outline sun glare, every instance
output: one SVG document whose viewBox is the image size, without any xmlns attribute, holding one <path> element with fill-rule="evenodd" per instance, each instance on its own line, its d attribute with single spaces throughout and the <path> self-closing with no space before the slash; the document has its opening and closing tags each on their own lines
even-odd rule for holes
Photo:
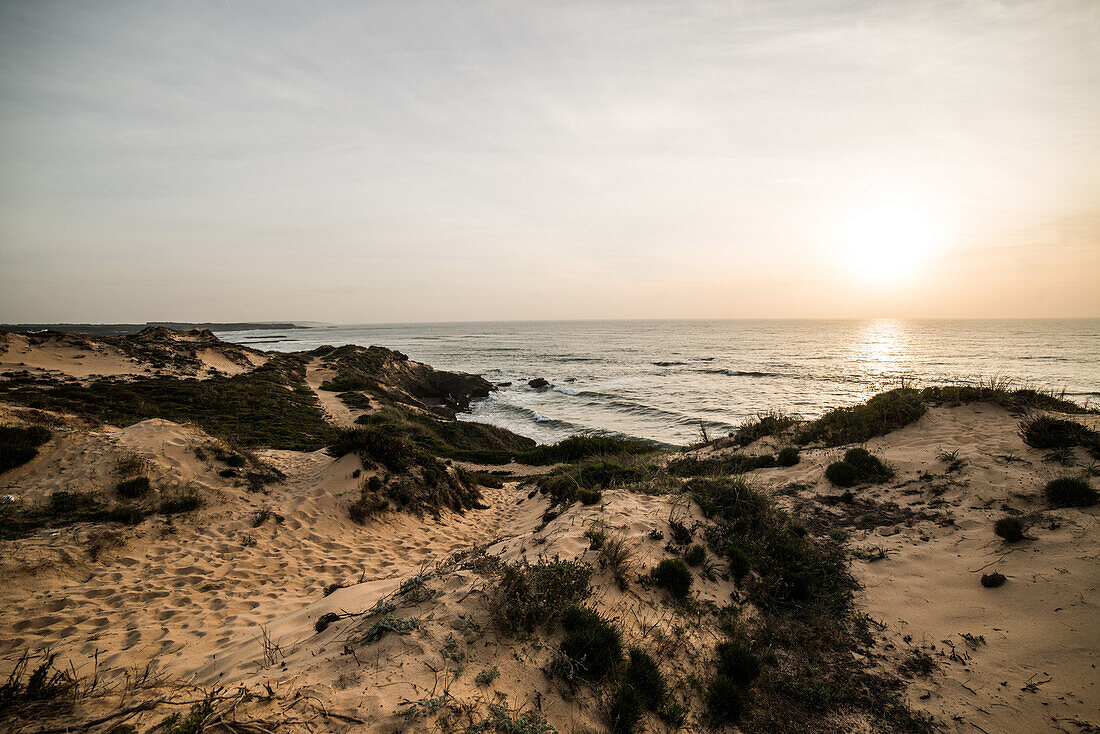
<svg viewBox="0 0 1100 734">
<path fill-rule="evenodd" d="M 842 267 L 862 280 L 877 283 L 896 283 L 910 279 L 940 249 L 942 236 L 937 219 L 931 210 L 917 201 L 900 198 L 883 197 L 866 203 L 852 211 L 841 231 L 839 246 L 843 256 Z"/>
</svg>

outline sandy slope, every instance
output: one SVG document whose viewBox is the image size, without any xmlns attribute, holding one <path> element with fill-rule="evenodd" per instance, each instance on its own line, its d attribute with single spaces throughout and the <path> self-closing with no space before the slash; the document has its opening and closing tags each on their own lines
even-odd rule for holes
<svg viewBox="0 0 1100 734">
<path fill-rule="evenodd" d="M 898 473 L 891 483 L 858 491 L 860 495 L 942 515 L 941 519 L 892 522 L 873 529 L 850 530 L 854 548 L 884 550 L 888 558 L 871 562 L 855 560 L 853 568 L 864 589 L 859 599 L 869 616 L 886 624 L 883 641 L 891 657 L 902 663 L 918 649 L 929 653 L 937 667 L 930 676 L 911 675 L 910 704 L 930 713 L 954 732 L 1083 731 L 1073 721 L 1100 724 L 1100 509 L 1049 509 L 1040 491 L 1047 481 L 1070 470 L 1043 460 L 1045 452 L 1026 447 L 1017 431 L 1019 418 L 994 405 L 934 408 L 913 425 L 869 442 L 866 448 L 885 459 Z M 807 453 L 795 468 L 754 471 L 755 479 L 776 491 L 793 481 L 810 485 L 794 496 L 804 498 L 840 493 L 822 478 L 825 465 L 842 457 L 843 448 Z M 994 521 L 1008 514 L 1026 518 L 1028 539 L 1011 546 L 993 534 Z M 1008 583 L 997 589 L 982 588 L 979 577 L 994 570 L 1007 575 Z M 937 455 L 957 449 L 965 464 L 954 472 Z M 962 635 L 984 636 L 985 643 L 967 644 Z M 1100 421 L 1095 415 L 1076 418 L 1096 427 Z M 1092 460 L 1078 448 L 1077 461 L 1086 466 Z"/>
<path fill-rule="evenodd" d="M 0 374 L 25 370 L 35 373 L 63 374 L 80 379 L 98 376 L 113 377 L 157 374 L 203 378 L 218 374 L 236 375 L 250 370 L 264 363 L 267 359 L 261 353 L 234 345 L 222 344 L 204 345 L 202 340 L 182 332 L 172 332 L 176 347 L 183 352 L 194 350 L 198 365 L 197 369 L 181 369 L 171 366 L 155 367 L 133 356 L 111 343 L 97 337 L 74 335 L 60 335 L 35 345 L 28 335 L 0 331 Z"/>
<path fill-rule="evenodd" d="M 208 499 L 206 508 L 176 520 L 152 519 L 135 528 L 115 528 L 118 542 L 92 560 L 87 548 L 103 527 L 74 526 L 0 544 L 0 671 L 22 652 L 51 650 L 86 672 L 96 656 L 103 672 L 153 665 L 174 681 L 274 691 L 282 702 L 301 695 L 349 718 L 314 720 L 313 730 L 397 731 L 422 729 L 424 719 L 409 716 L 413 706 L 447 693 L 454 700 L 485 704 L 507 691 L 511 707 L 540 707 L 561 732 L 603 728 L 599 703 L 586 688 L 572 702 L 563 696 L 560 681 L 544 674 L 555 652 L 532 641 L 503 640 L 492 625 L 492 588 L 477 569 L 447 558 L 482 544 L 505 561 L 550 557 L 596 559 L 583 532 L 598 522 L 628 540 L 638 573 L 665 557 L 664 542 L 649 538 L 650 530 L 667 530 L 670 514 L 701 521 L 698 510 L 670 499 L 611 489 L 600 506 L 577 505 L 544 525 L 545 498 L 509 483 L 484 495 L 489 508 L 427 519 L 391 512 L 363 527 L 347 519 L 347 506 L 358 493 L 360 460 L 288 451 L 259 452 L 287 476 L 259 493 L 218 473 L 224 466 L 195 452 L 213 441 L 196 428 L 153 419 L 123 429 L 62 426 L 33 462 L 0 476 L 0 492 L 35 501 L 60 488 L 112 492 L 119 461 L 133 452 L 145 458 L 157 491 L 191 487 Z M 784 503 L 848 531 L 856 549 L 883 548 L 885 560 L 854 562 L 866 612 L 884 623 L 880 664 L 894 671 L 920 649 L 936 663 L 930 676 L 911 674 L 910 701 L 956 731 L 1083 731 L 1075 722 L 1100 722 L 1098 509 L 1048 511 L 1038 489 L 1060 470 L 1021 442 L 1016 419 L 999 408 L 982 405 L 932 409 L 918 423 L 867 444 L 899 472 L 890 484 L 860 489 L 857 495 L 924 514 L 856 523 L 843 505 L 817 501 L 840 492 L 822 479 L 823 468 L 844 449 L 808 451 L 796 467 L 755 471 L 751 480 Z M 621 592 L 606 571 L 598 571 L 595 604 L 622 623 L 628 640 L 658 654 L 675 690 L 692 699 L 689 676 L 712 649 L 719 632 L 685 625 L 657 591 L 635 583 Z M 361 637 L 380 617 L 363 615 L 381 600 L 393 601 L 397 618 L 417 618 L 419 627 L 364 644 Z M 992 521 L 1009 512 L 1029 519 L 1029 539 L 1010 548 L 992 534 Z M 699 597 L 724 605 L 736 592 L 731 584 L 696 578 Z M 980 587 L 981 569 L 1000 569 L 1010 580 L 1000 590 Z M 429 570 L 424 594 L 397 595 L 401 582 Z M 498 666 L 502 676 L 489 687 L 475 683 L 476 672 Z M 936 455 L 956 449 L 966 463 L 953 472 Z M 346 615 L 318 634 L 313 624 L 328 611 Z M 314 390 L 326 376 L 314 366 L 307 376 Z M 985 644 L 966 645 L 962 633 L 984 636 Z M 348 585 L 325 597 L 322 589 L 332 582 Z M 350 417 L 325 404 L 338 424 Z M 163 713 L 136 718 L 144 725 L 159 720 Z M 462 662 L 444 656 L 445 648 L 462 654 Z M 0 407 L 0 423 L 17 413 Z M 273 515 L 253 527 L 261 509 Z"/>
</svg>

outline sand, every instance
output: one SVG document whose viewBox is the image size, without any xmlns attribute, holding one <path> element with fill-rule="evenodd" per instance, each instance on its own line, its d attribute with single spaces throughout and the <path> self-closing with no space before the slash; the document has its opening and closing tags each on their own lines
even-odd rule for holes
<svg viewBox="0 0 1100 734">
<path fill-rule="evenodd" d="M 600 506 L 576 505 L 544 524 L 548 500 L 511 481 L 483 492 L 486 509 L 421 517 L 391 510 L 361 526 L 346 515 L 363 478 L 358 457 L 333 458 L 322 452 L 260 451 L 257 456 L 284 471 L 286 479 L 254 493 L 240 480 L 222 477 L 208 449 L 217 442 L 195 427 L 150 419 L 125 428 L 66 422 L 32 462 L 0 476 L 0 492 L 33 501 L 61 488 L 112 492 L 120 459 L 137 454 L 159 491 L 192 488 L 208 500 L 203 510 L 173 519 L 153 518 L 134 528 L 115 527 L 105 540 L 102 526 L 77 525 L 0 543 L 0 665 L 11 666 L 21 651 L 51 651 L 85 675 L 96 665 L 106 679 L 152 666 L 157 692 L 211 687 L 259 693 L 240 710 L 262 719 L 294 705 L 311 731 L 423 731 L 426 719 L 409 713 L 439 696 L 484 706 L 502 690 L 513 710 L 539 708 L 560 731 L 605 730 L 599 702 L 587 687 L 571 702 L 562 698 L 560 682 L 545 674 L 555 650 L 536 642 L 503 638 L 492 625 L 492 586 L 458 556 L 478 545 L 507 562 L 557 557 L 597 562 L 584 531 L 599 523 L 631 545 L 636 573 L 668 556 L 652 530 L 667 531 L 670 516 L 701 522 L 699 509 L 670 498 L 608 489 Z M 996 406 L 933 407 L 919 422 L 866 444 L 898 471 L 894 480 L 863 493 L 935 516 L 849 531 L 853 548 L 884 550 L 884 560 L 852 562 L 862 587 L 857 601 L 870 617 L 881 622 L 875 663 L 894 671 L 920 649 L 929 654 L 935 666 L 929 675 L 909 674 L 908 701 L 953 732 L 1086 731 L 1100 719 L 1099 508 L 1048 510 L 1039 488 L 1060 470 L 1021 442 L 1015 417 Z M 659 591 L 633 583 L 624 592 L 597 563 L 595 606 L 622 623 L 628 641 L 659 653 L 674 690 L 691 698 L 691 676 L 719 638 L 718 630 L 685 630 Z M 813 506 L 815 497 L 838 494 L 821 475 L 843 448 L 805 451 L 798 466 L 754 471 L 750 480 L 789 507 Z M 362 614 L 386 599 L 398 602 L 394 617 L 417 620 L 418 627 L 365 644 L 359 641 L 379 617 Z M 992 533 L 993 520 L 1008 512 L 1029 518 L 1028 540 L 1009 546 Z M 306 375 L 335 424 L 350 425 L 356 414 L 318 386 L 327 375 L 315 364 Z M 738 593 L 730 581 L 696 578 L 698 598 L 724 605 Z M 402 582 L 427 571 L 430 593 L 397 595 Z M 1000 589 L 983 589 L 978 577 L 995 568 L 1009 578 Z M 938 454 L 958 449 L 963 466 L 951 472 Z M 501 676 L 488 686 L 477 683 L 476 673 L 497 667 Z M 327 612 L 343 616 L 318 634 L 313 626 Z M 132 716 L 143 728 L 163 718 L 163 711 Z M 53 351 L 35 364 L 52 370 L 64 358 Z M 19 410 L 0 407 L 0 423 L 18 419 Z M 107 704 L 87 703 L 85 717 L 107 710 Z M 769 438 L 749 450 L 768 450 Z M 325 597 L 328 584 L 343 586 Z M 101 546 L 94 561 L 88 547 Z"/>
</svg>

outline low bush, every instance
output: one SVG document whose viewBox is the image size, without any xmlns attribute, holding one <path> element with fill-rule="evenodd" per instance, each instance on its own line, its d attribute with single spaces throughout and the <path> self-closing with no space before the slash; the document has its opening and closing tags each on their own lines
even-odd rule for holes
<svg viewBox="0 0 1100 734">
<path fill-rule="evenodd" d="M 624 683 L 634 689 L 640 696 L 645 706 L 651 710 L 658 710 L 667 696 L 668 688 L 665 678 L 655 660 L 646 652 L 638 648 L 629 648 L 628 653 L 628 663 L 623 677 Z"/>
<path fill-rule="evenodd" d="M 161 515 L 169 515 L 180 514 L 194 511 L 201 508 L 204 504 L 203 498 L 195 492 L 186 492 L 181 494 L 166 498 L 160 504 L 158 510 Z"/>
<path fill-rule="evenodd" d="M 747 473 L 762 468 L 770 468 L 777 465 L 777 458 L 772 455 L 751 456 L 739 454 L 728 454 L 728 455 L 699 458 L 689 456 L 671 461 L 668 465 L 668 471 L 675 476 L 687 477 L 704 476 L 724 476 Z"/>
<path fill-rule="evenodd" d="M 565 610 L 561 617 L 561 622 L 566 633 L 562 641 L 560 649 L 573 664 L 577 666 L 579 677 L 593 681 L 603 680 L 619 666 L 623 656 L 621 632 L 612 622 L 604 618 L 595 610 L 578 605 L 574 605 Z"/>
<path fill-rule="evenodd" d="M 594 505 L 598 503 L 602 500 L 602 493 L 597 489 L 589 489 L 581 486 L 576 492 L 576 497 L 583 505 Z"/>
<path fill-rule="evenodd" d="M 825 476 L 833 485 L 841 487 L 851 487 L 858 483 L 859 479 L 859 472 L 854 466 L 844 461 L 838 461 L 830 464 L 825 471 Z"/>
<path fill-rule="evenodd" d="M 626 439 L 600 436 L 573 436 L 554 444 L 538 446 L 516 457 L 518 462 L 530 465 L 544 465 L 568 462 L 575 462 L 600 455 L 635 455 L 655 452 L 659 447 L 655 445 Z"/>
<path fill-rule="evenodd" d="M 926 412 L 927 408 L 918 391 L 903 387 L 875 395 L 863 404 L 835 409 L 802 427 L 796 436 L 796 442 L 800 444 L 820 442 L 827 446 L 837 446 L 849 443 L 861 443 L 877 436 L 884 435 L 907 425 L 918 419 Z"/>
<path fill-rule="evenodd" d="M 121 497 L 128 499 L 135 499 L 143 497 L 150 491 L 151 487 L 149 478 L 145 476 L 134 477 L 134 478 L 122 481 L 116 486 L 116 493 Z"/>
<path fill-rule="evenodd" d="M 591 566 L 577 561 L 570 561 L 541 559 L 533 564 L 525 562 L 503 566 L 492 609 L 497 626 L 509 633 L 530 633 L 542 624 L 551 629 L 567 608 L 584 600 L 590 593 Z"/>
<path fill-rule="evenodd" d="M 121 523 L 127 525 L 137 525 L 144 521 L 147 513 L 140 508 L 127 505 L 118 505 L 104 512 L 103 517 L 106 521 Z"/>
<path fill-rule="evenodd" d="M 644 717 L 645 709 L 644 698 L 630 684 L 623 684 L 609 697 L 607 714 L 609 727 L 611 734 L 633 734 Z"/>
<path fill-rule="evenodd" d="M 1022 521 L 1016 517 L 1005 517 L 996 521 L 995 526 L 995 534 L 1010 543 L 1014 543 L 1024 539 L 1024 526 Z"/>
<path fill-rule="evenodd" d="M 684 559 L 689 566 L 700 566 L 706 558 L 706 552 L 704 547 L 698 544 L 694 544 L 688 548 L 684 555 Z"/>
<path fill-rule="evenodd" d="M 777 410 L 773 410 L 759 415 L 742 423 L 732 435 L 733 440 L 740 446 L 744 446 L 766 436 L 771 436 L 779 434 L 791 427 L 797 422 L 797 418 Z"/>
<path fill-rule="evenodd" d="M 788 467 L 796 465 L 800 462 L 800 458 L 799 449 L 792 447 L 786 447 L 779 452 L 776 458 L 777 465 L 783 467 Z"/>
<path fill-rule="evenodd" d="M 690 570 L 682 559 L 664 559 L 651 571 L 651 577 L 656 585 L 667 590 L 676 600 L 685 600 L 690 592 L 693 581 L 693 576 Z"/>
<path fill-rule="evenodd" d="M 739 547 L 731 544 L 727 550 L 726 559 L 727 557 L 730 572 L 736 581 L 741 581 L 751 570 L 751 560 L 744 550 Z"/>
<path fill-rule="evenodd" d="M 1095 505 L 1100 498 L 1100 494 L 1084 479 L 1076 477 L 1060 477 L 1052 480 L 1045 485 L 1044 492 L 1049 502 L 1056 507 L 1086 507 Z"/>
<path fill-rule="evenodd" d="M 844 456 L 844 461 L 855 467 L 859 473 L 861 481 L 876 483 L 880 483 L 888 480 L 894 476 L 894 471 L 886 465 L 878 458 L 865 449 L 856 447 L 847 451 Z"/>
<path fill-rule="evenodd" d="M 744 703 L 744 695 L 740 687 L 731 679 L 722 675 L 713 676 L 707 685 L 706 700 L 707 713 L 713 725 L 720 726 L 730 724 L 737 721 L 741 714 Z"/>
<path fill-rule="evenodd" d="M 20 426 L 9 425 L 0 427 L 0 474 L 31 461 L 38 453 L 38 447 L 50 440 L 52 433 L 49 429 L 39 426 Z"/>
<path fill-rule="evenodd" d="M 1064 450 L 1080 446 L 1085 448 L 1094 456 L 1100 458 L 1100 433 L 1072 420 L 1060 419 L 1045 415 L 1042 415 L 1022 421 L 1020 425 L 1020 434 L 1026 444 L 1034 448 Z"/>
<path fill-rule="evenodd" d="M 742 640 L 721 642 L 716 648 L 717 662 L 716 668 L 718 674 L 728 678 L 740 686 L 746 686 L 756 679 L 760 671 L 760 667 L 758 659 L 748 646 Z"/>
<path fill-rule="evenodd" d="M 883 483 L 894 476 L 894 471 L 865 449 L 861 448 L 853 448 L 846 452 L 842 461 L 834 462 L 826 468 L 825 476 L 833 485 L 841 487 L 850 487 L 860 483 Z"/>
</svg>

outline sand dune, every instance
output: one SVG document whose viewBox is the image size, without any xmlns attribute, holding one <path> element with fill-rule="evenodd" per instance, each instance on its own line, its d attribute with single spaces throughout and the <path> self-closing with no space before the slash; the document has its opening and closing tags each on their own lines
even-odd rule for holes
<svg viewBox="0 0 1100 734">
<path fill-rule="evenodd" d="M 690 703 L 684 731 L 708 731 L 699 703 L 699 677 L 721 633 L 692 620 L 640 577 L 670 553 L 665 540 L 671 518 L 702 527 L 707 520 L 688 497 L 607 489 L 599 505 L 571 504 L 555 517 L 547 497 L 520 483 L 536 466 L 482 491 L 485 508 L 423 516 L 391 509 L 359 526 L 347 513 L 370 469 L 355 454 L 261 450 L 248 460 L 282 471 L 284 479 L 259 485 L 227 469 L 218 452 L 236 452 L 196 427 L 152 418 L 121 429 L 54 415 L 53 437 L 33 460 L 0 476 L 0 494 L 39 504 L 61 489 L 112 497 L 121 466 L 140 461 L 157 497 L 187 490 L 205 498 L 203 508 L 183 515 L 153 516 L 133 528 L 113 523 L 79 523 L 0 542 L 0 659 L 10 668 L 22 653 L 53 653 L 85 675 L 97 664 L 100 677 L 118 682 L 151 665 L 148 692 L 182 701 L 212 689 L 246 692 L 234 709 L 258 720 L 287 720 L 287 706 L 300 706 L 301 716 L 287 727 L 339 731 L 419 731 L 460 722 L 506 695 L 509 712 L 538 711 L 560 731 L 606 730 L 606 700 L 596 687 L 568 691 L 551 671 L 557 652 L 544 636 L 506 636 L 494 623 L 496 581 L 478 564 L 574 558 L 594 565 L 592 606 L 621 625 L 626 641 L 657 655 L 674 694 Z M 861 489 L 853 505 L 845 505 L 822 473 L 847 447 L 805 450 L 797 466 L 754 471 L 749 480 L 809 525 L 848 533 L 861 608 L 875 621 L 875 643 L 857 664 L 906 678 L 906 700 L 950 731 L 1094 731 L 1100 707 L 1098 508 L 1050 510 L 1039 492 L 1044 481 L 1065 471 L 1020 440 L 1016 416 L 991 404 L 931 408 L 919 421 L 865 444 L 897 470 L 893 480 Z M 585 534 L 598 526 L 630 547 L 629 584 L 621 589 Z M 694 598 L 703 607 L 745 602 L 743 591 L 728 578 L 694 572 Z M 353 413 L 318 385 L 330 375 L 313 363 L 305 376 L 335 424 L 350 425 Z M 81 701 L 74 715 L 84 721 L 114 711 L 141 691 Z M 1027 540 L 1010 545 L 993 535 L 993 521 L 1007 513 L 1027 520 Z M 831 717 L 828 730 L 873 730 L 865 717 Z M 50 417 L 0 406 L 0 424 Z M 126 716 L 143 730 L 164 717 L 163 709 Z M 983 589 L 978 579 L 994 568 L 1009 578 L 1001 588 Z M 408 626 L 364 642 L 384 618 Z M 746 449 L 757 454 L 780 447 L 768 437 Z M 35 722 L 19 721 L 19 730 L 38 731 Z M 487 683 L 477 676 L 495 670 L 500 675 Z M 940 454 L 958 450 L 953 466 Z M 652 730 L 668 728 L 651 716 Z M 1079 419 L 1096 427 L 1094 414 Z"/>
</svg>

